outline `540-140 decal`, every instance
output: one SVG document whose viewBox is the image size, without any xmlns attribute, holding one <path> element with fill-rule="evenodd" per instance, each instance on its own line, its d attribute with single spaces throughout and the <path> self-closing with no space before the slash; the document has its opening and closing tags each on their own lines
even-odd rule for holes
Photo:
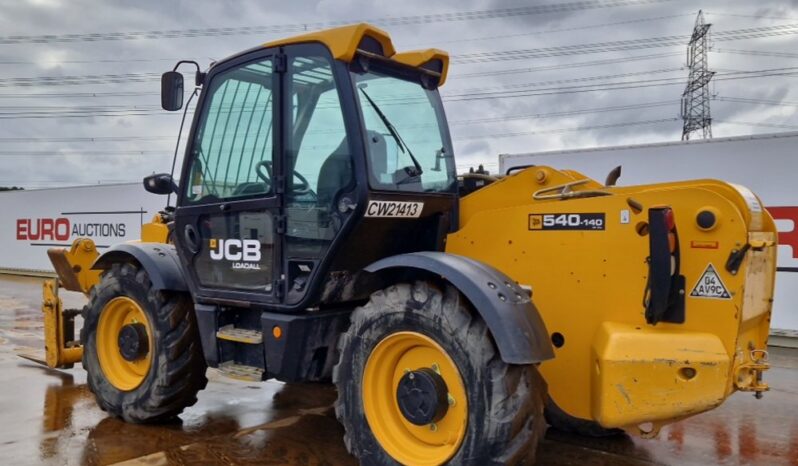
<svg viewBox="0 0 798 466">
<path fill-rule="evenodd" d="M 590 231 L 605 230 L 605 213 L 552 213 L 550 214 L 529 214 L 528 227 L 529 231 L 540 231 L 585 230 Z"/>
</svg>

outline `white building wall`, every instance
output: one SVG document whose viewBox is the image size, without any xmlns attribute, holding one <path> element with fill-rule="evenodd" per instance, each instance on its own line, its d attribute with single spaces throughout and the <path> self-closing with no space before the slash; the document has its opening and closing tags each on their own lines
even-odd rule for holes
<svg viewBox="0 0 798 466">
<path fill-rule="evenodd" d="M 780 207 L 777 212 L 772 210 L 779 232 L 778 268 L 772 328 L 798 331 L 798 133 L 780 133 L 768 135 L 602 148 L 579 150 L 521 154 L 503 154 L 499 156 L 500 172 L 505 173 L 508 168 L 531 164 L 573 169 L 602 182 L 611 169 L 619 165 L 623 167 L 619 184 L 626 185 L 643 184 L 701 178 L 714 178 L 746 186 L 758 195 L 766 207 Z"/>
</svg>

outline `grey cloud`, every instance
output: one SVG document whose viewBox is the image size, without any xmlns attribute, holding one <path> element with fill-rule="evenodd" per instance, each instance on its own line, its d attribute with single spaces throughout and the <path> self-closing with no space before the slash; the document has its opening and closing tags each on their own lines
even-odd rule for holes
<svg viewBox="0 0 798 466">
<path fill-rule="evenodd" d="M 25 35 L 154 30 L 309 23 L 525 6 L 539 3 L 492 0 L 439 1 L 297 0 L 292 2 L 234 1 L 138 1 L 42 0 L 30 2 L 0 0 L 0 29 L 3 35 Z M 495 168 L 497 154 L 679 139 L 681 122 L 562 132 L 541 131 L 614 125 L 628 122 L 676 117 L 687 71 L 681 71 L 612 79 L 626 81 L 679 76 L 680 84 L 632 89 L 448 102 L 446 112 L 451 121 L 499 118 L 516 115 L 541 114 L 672 100 L 672 105 L 642 109 L 451 126 L 456 152 L 462 168 L 482 163 Z M 387 27 L 399 49 L 435 46 L 457 54 L 533 48 L 690 34 L 698 4 L 685 0 L 660 3 L 483 20 Z M 1 78 L 161 72 L 171 67 L 173 58 L 192 58 L 204 64 L 271 39 L 277 35 L 241 35 L 171 39 L 11 45 L 0 45 L 0 61 L 36 61 L 34 65 L 0 65 Z M 0 151 L 109 152 L 109 156 L 29 157 L 2 157 L 0 180 L 14 179 L 30 187 L 115 180 L 137 180 L 150 172 L 169 170 L 173 147 L 171 139 L 149 142 L 4 144 Z M 468 64 L 452 62 L 450 79 L 442 91 L 443 96 L 494 87 L 681 67 L 684 61 L 685 46 Z M 17 137 L 176 136 L 180 117 L 163 113 L 151 116 L 0 120 L 0 138 Z M 115 106 L 119 108 L 159 107 L 158 81 L 72 86 L 0 87 L 0 94 L 111 92 L 146 92 L 152 94 L 138 97 L 91 98 L 1 98 L 0 108 Z M 795 18 L 796 1 L 711 0 L 700 3 L 715 31 L 790 23 L 784 20 L 725 15 L 730 14 Z M 724 124 L 725 119 L 798 126 L 793 107 L 776 107 L 719 101 L 712 101 L 716 137 L 780 130 Z M 794 77 L 780 77 L 716 82 L 713 90 L 720 96 L 796 102 L 798 97 L 790 85 Z M 709 65 L 716 70 L 746 70 L 793 66 L 798 60 L 712 52 Z M 651 60 L 480 77 L 457 77 L 469 74 L 668 52 L 677 55 Z M 785 51 L 794 50 L 795 35 L 714 44 L 716 48 Z M 124 59 L 124 63 L 50 63 L 51 58 L 64 61 Z M 157 155 L 119 156 L 110 151 L 159 150 Z M 494 135 L 526 132 L 542 132 L 506 138 Z M 540 86 L 544 89 L 578 84 Z M 594 27 L 609 23 L 624 23 L 609 27 Z"/>
</svg>

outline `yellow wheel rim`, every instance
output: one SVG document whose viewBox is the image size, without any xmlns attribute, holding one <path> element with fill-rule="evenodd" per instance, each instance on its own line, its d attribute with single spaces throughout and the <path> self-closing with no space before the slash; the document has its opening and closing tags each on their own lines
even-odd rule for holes
<svg viewBox="0 0 798 466">
<path fill-rule="evenodd" d="M 123 391 L 129 391 L 138 387 L 148 374 L 151 364 L 153 344 L 152 335 L 152 328 L 146 315 L 138 303 L 127 297 L 117 297 L 108 302 L 101 312 L 96 333 L 97 352 L 101 368 L 107 380 L 116 388 Z M 130 362 L 121 355 L 119 344 L 119 333 L 125 325 L 138 323 L 145 326 L 149 342 L 148 350 L 146 354 Z"/>
<path fill-rule="evenodd" d="M 440 345 L 427 336 L 414 332 L 398 332 L 383 339 L 372 351 L 366 364 L 363 377 L 362 394 L 365 414 L 371 431 L 384 450 L 397 461 L 406 465 L 438 465 L 444 463 L 456 454 L 465 436 L 468 414 L 466 392 L 460 372 L 454 362 Z M 437 422 L 422 426 L 415 425 L 407 420 L 400 410 L 397 398 L 397 389 L 400 381 L 406 372 L 419 370 L 424 368 L 430 368 L 440 375 L 447 387 L 448 408 L 443 418 Z"/>
</svg>

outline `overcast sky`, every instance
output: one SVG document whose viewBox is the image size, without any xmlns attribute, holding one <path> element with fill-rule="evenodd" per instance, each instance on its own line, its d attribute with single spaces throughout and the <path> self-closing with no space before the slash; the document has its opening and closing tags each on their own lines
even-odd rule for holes
<svg viewBox="0 0 798 466">
<path fill-rule="evenodd" d="M 685 49 L 698 9 L 703 8 L 713 34 L 709 65 L 716 73 L 711 105 L 714 137 L 798 130 L 798 91 L 793 89 L 798 71 L 798 2 L 763 0 L 756 1 L 620 0 L 564 2 L 461 0 L 362 0 L 324 1 L 296 0 L 289 2 L 197 0 L 183 1 L 0 0 L 0 185 L 35 187 L 134 181 L 150 173 L 168 171 L 181 117 L 160 110 L 158 76 L 181 57 L 205 64 L 269 40 L 294 34 L 276 31 L 336 23 L 372 20 L 391 34 L 397 50 L 432 47 L 447 50 L 452 56 L 448 83 L 441 89 L 452 131 L 456 155 L 461 169 L 481 163 L 495 171 L 498 154 L 680 140 L 679 100 L 686 81 Z M 132 39 L 108 40 L 108 33 L 131 33 L 161 30 L 151 38 L 134 35 Z M 208 36 L 207 28 L 234 28 L 232 34 Z M 185 37 L 188 29 L 200 29 L 193 37 Z M 90 140 L 110 137 L 125 138 L 121 140 Z M 421 21 L 418 15 L 436 15 Z"/>
</svg>

